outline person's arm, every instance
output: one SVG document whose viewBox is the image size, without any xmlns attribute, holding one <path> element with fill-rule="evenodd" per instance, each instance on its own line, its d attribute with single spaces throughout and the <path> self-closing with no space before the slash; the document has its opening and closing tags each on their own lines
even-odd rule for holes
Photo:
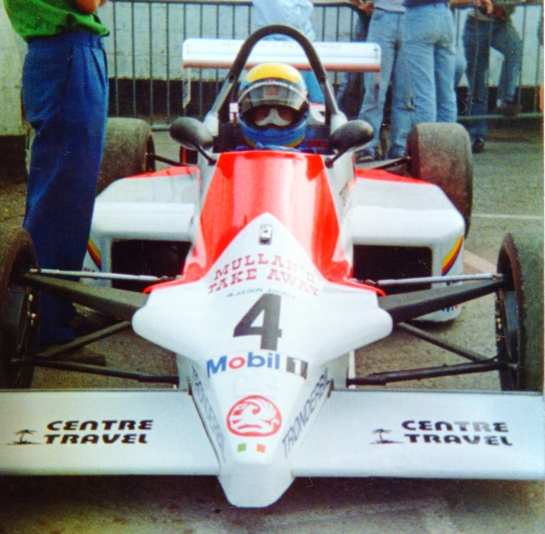
<svg viewBox="0 0 545 534">
<path fill-rule="evenodd" d="M 97 9 L 99 7 L 107 2 L 107 0 L 74 0 L 75 7 L 80 11 L 85 14 L 93 14 Z"/>
<path fill-rule="evenodd" d="M 363 0 L 350 0 L 350 2 L 356 6 L 359 10 L 363 11 L 366 15 L 370 17 L 372 14 L 374 8 L 374 4 L 373 1 Z"/>
<path fill-rule="evenodd" d="M 492 12 L 493 9 L 492 0 L 451 0 L 449 4 L 452 8 L 474 7 L 478 9 L 482 9 L 483 12 L 488 15 Z"/>
</svg>

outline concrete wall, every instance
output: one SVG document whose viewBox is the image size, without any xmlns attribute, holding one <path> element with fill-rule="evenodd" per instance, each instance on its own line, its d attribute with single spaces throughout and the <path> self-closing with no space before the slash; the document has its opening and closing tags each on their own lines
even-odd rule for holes
<svg viewBox="0 0 545 534">
<path fill-rule="evenodd" d="M 106 40 L 111 74 L 123 78 L 174 80 L 181 78 L 181 46 L 184 39 L 191 37 L 214 37 L 244 39 L 249 33 L 257 28 L 251 8 L 241 5 L 234 7 L 224 5 L 214 6 L 201 4 L 197 0 L 192 3 L 169 3 L 109 2 L 99 10 L 101 19 L 112 31 L 111 37 Z M 543 73 L 542 47 L 539 42 L 538 31 L 542 8 L 539 4 L 519 6 L 513 16 L 513 22 L 525 42 L 522 75 L 522 85 L 532 87 L 541 84 Z M 341 7 L 337 15 L 336 8 L 325 8 L 315 7 L 313 23 L 318 40 L 333 41 L 350 39 L 351 11 L 348 7 Z M 491 59 L 490 86 L 497 85 L 503 56 L 493 50 Z M 457 17 L 459 46 L 463 46 L 460 41 L 468 10 L 457 10 Z M 203 79 L 215 79 L 215 72 L 208 72 Z M 465 77 L 462 84 L 466 84 Z"/>
<path fill-rule="evenodd" d="M 27 176 L 26 165 L 26 154 L 27 132 L 22 114 L 21 93 L 21 78 L 24 47 L 24 42 L 14 33 L 4 8 L 3 2 L 0 2 L 0 181 L 19 182 L 25 181 Z"/>
<path fill-rule="evenodd" d="M 0 136 L 11 135 L 20 135 L 24 134 L 23 122 L 21 110 L 21 90 L 22 56 L 19 42 L 19 38 L 15 33 L 12 28 L 4 8 L 3 2 L 0 2 L 0 117 Z"/>
</svg>

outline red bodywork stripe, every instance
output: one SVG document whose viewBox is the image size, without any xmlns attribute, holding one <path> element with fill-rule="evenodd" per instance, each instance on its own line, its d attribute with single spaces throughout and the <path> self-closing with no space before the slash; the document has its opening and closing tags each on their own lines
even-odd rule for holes
<svg viewBox="0 0 545 534">
<path fill-rule="evenodd" d="M 174 167 L 169 167 L 165 169 L 158 171 L 150 172 L 128 177 L 126 178 L 135 179 L 142 179 L 159 177 L 170 176 L 179 176 L 195 174 L 199 175 L 200 173 L 199 169 L 195 166 L 176 166 Z"/>
<path fill-rule="evenodd" d="M 258 151 L 223 153 L 219 159 L 210 184 L 200 217 L 200 223 L 191 254 L 187 260 L 180 280 L 159 285 L 149 289 L 191 282 L 202 279 L 241 230 L 260 215 L 270 213 L 283 223 L 304 249 L 322 275 L 331 282 L 367 289 L 380 293 L 376 288 L 349 281 L 352 268 L 344 254 L 340 240 L 340 228 L 324 165 L 320 156 L 290 152 Z"/>
<path fill-rule="evenodd" d="M 356 169 L 355 180 L 350 185 L 354 185 L 358 179 L 367 179 L 401 183 L 409 183 L 421 185 L 432 185 L 431 183 L 422 180 L 390 173 L 384 170 L 377 169 L 373 170 L 361 169 Z"/>
</svg>

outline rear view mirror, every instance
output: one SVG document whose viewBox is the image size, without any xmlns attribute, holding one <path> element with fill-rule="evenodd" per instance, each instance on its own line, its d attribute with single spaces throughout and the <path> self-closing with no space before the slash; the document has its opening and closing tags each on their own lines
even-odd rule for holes
<svg viewBox="0 0 545 534">
<path fill-rule="evenodd" d="M 353 120 L 348 122 L 347 122 L 335 130 L 330 136 L 329 143 L 331 148 L 340 152 L 344 153 L 350 150 L 359 148 L 372 140 L 374 133 L 373 127 L 365 121 L 361 120 Z"/>
<path fill-rule="evenodd" d="M 171 138 L 179 143 L 186 148 L 195 150 L 200 148 L 205 149 L 211 148 L 213 144 L 213 136 L 205 126 L 203 123 L 192 117 L 182 117 L 175 120 L 170 127 L 170 134 Z"/>
<path fill-rule="evenodd" d="M 371 141 L 374 135 L 374 129 L 368 122 L 361 120 L 353 120 L 345 123 L 333 131 L 329 139 L 329 144 L 332 149 L 338 152 L 333 158 L 329 158 L 325 161 L 326 167 L 332 167 L 335 161 L 345 153 L 349 151 L 359 148 Z"/>
<path fill-rule="evenodd" d="M 214 140 L 213 135 L 203 123 L 196 119 L 191 117 L 182 117 L 175 120 L 170 127 L 170 134 L 171 138 L 179 143 L 184 147 L 192 150 L 196 150 L 207 160 L 210 165 L 217 161 L 207 154 L 204 150 L 209 149 L 213 146 Z"/>
</svg>

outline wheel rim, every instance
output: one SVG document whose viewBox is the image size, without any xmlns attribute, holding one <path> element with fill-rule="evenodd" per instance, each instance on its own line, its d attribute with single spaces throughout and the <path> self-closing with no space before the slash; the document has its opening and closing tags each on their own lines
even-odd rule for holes
<svg viewBox="0 0 545 534">
<path fill-rule="evenodd" d="M 522 232 L 516 235 L 507 234 L 504 238 L 497 261 L 497 271 L 504 277 L 505 286 L 496 294 L 496 325 L 497 359 L 502 365 L 499 374 L 502 390 L 543 392 L 543 386 L 543 262 L 543 243 L 540 237 L 531 232 Z"/>
<path fill-rule="evenodd" d="M 37 308 L 34 295 L 28 287 L 10 285 L 8 290 L 10 294 L 10 298 L 6 300 L 3 311 L 4 325 L 2 344 L 4 374 L 8 387 L 16 386 L 24 372 L 26 366 L 23 362 L 25 356 L 27 343 L 35 332 L 34 326 L 37 315 Z"/>
<path fill-rule="evenodd" d="M 496 342 L 498 350 L 498 360 L 506 366 L 499 371 L 502 390 L 517 390 L 521 382 L 520 373 L 521 375 L 520 329 L 519 310 L 515 290 L 504 290 L 499 292 L 496 304 L 496 315 L 495 319 L 496 325 Z"/>
<path fill-rule="evenodd" d="M 39 299 L 32 289 L 22 284 L 18 283 L 16 279 L 19 274 L 27 270 L 33 263 L 26 249 L 21 249 L 17 255 L 9 271 L 7 284 L 2 292 L 4 297 L 0 307 L 1 326 L 0 331 L 0 345 L 1 387 L 8 388 L 28 387 L 26 383 L 30 375 L 28 367 L 24 361 L 27 356 L 26 348 L 29 344 L 35 344 L 37 336 L 37 316 L 39 304 Z"/>
</svg>

